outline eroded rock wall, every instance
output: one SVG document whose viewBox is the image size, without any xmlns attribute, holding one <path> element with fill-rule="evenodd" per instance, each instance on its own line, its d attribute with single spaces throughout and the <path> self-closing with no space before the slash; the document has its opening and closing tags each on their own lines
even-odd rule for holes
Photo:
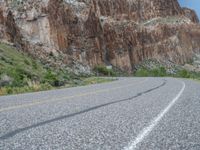
<svg viewBox="0 0 200 150">
<path fill-rule="evenodd" d="M 87 0 L 23 0 L 17 1 L 9 0 L 5 0 L 0 3 L 0 39 L 19 44 L 21 44 L 26 51 L 37 56 L 42 59 L 48 57 L 49 53 L 54 52 L 63 55 L 62 63 L 68 64 L 75 61 L 94 67 L 96 65 L 102 64 L 113 65 L 123 70 L 130 72 L 134 69 L 134 65 L 146 59 L 152 58 L 171 61 L 179 64 L 183 64 L 191 59 L 194 53 L 200 52 L 200 28 L 198 22 L 198 18 L 193 10 L 181 8 L 176 0 Z"/>
</svg>

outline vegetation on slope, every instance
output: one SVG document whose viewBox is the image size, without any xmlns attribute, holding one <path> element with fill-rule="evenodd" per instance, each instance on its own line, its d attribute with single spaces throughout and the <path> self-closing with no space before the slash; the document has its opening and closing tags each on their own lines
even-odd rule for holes
<svg viewBox="0 0 200 150">
<path fill-rule="evenodd" d="M 124 76 L 128 76 L 128 73 L 124 71 L 123 71 L 120 69 L 116 67 L 112 66 L 112 68 L 108 68 L 104 65 L 98 65 L 96 66 L 95 66 L 93 70 L 96 76 L 108 76 L 115 77 Z"/>
<path fill-rule="evenodd" d="M 197 60 L 199 60 L 199 58 L 195 58 L 194 60 L 191 60 L 187 62 L 184 66 L 175 64 L 175 63 L 168 61 L 159 61 L 155 59 L 150 59 L 146 60 L 141 63 L 136 65 L 135 68 L 134 74 L 132 75 L 139 77 L 170 77 L 183 78 L 187 78 L 196 79 L 200 80 L 200 73 L 198 68 L 199 64 Z"/>
<path fill-rule="evenodd" d="M 145 68 L 141 68 L 137 70 L 134 74 L 134 76 L 141 77 L 170 77 L 185 78 L 197 79 L 200 80 L 200 73 L 189 71 L 185 69 L 180 69 L 176 71 L 176 72 L 172 74 L 167 72 L 165 68 L 163 67 L 159 67 L 157 68 L 149 69 Z"/>
<path fill-rule="evenodd" d="M 0 43 L 0 95 L 11 94 L 38 91 L 51 89 L 57 87 L 69 87 L 79 85 L 83 85 L 110 81 L 110 79 L 90 77 L 84 77 L 78 76 L 65 70 L 58 69 L 47 67 L 37 60 L 32 58 L 26 54 L 23 53 L 12 47 L 2 43 Z"/>
<path fill-rule="evenodd" d="M 107 78 L 89 77 L 85 77 L 76 75 L 63 69 L 57 69 L 49 67 L 43 64 L 39 61 L 31 57 L 24 53 L 23 53 L 12 47 L 2 43 L 0 43 L 0 95 L 13 94 L 28 92 L 32 92 L 36 91 L 47 90 L 55 88 L 76 86 L 81 85 L 85 85 L 97 83 L 107 82 L 113 80 Z M 200 79 L 200 73 L 188 71 L 184 69 L 179 68 L 176 72 L 170 73 L 162 65 L 157 66 L 156 67 L 154 63 L 151 67 L 145 67 L 145 65 L 139 68 L 135 71 L 134 76 L 141 77 L 162 77 L 166 76 L 175 77 L 185 78 Z M 94 68 L 94 72 L 99 76 L 127 76 L 127 74 L 123 73 L 116 69 L 109 69 L 105 66 L 99 65 Z"/>
</svg>

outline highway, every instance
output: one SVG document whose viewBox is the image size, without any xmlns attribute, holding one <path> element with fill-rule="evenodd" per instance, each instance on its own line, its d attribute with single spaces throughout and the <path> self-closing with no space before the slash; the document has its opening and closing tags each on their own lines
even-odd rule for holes
<svg viewBox="0 0 200 150">
<path fill-rule="evenodd" d="M 165 78 L 131 78 L 120 78 L 116 81 L 107 83 L 90 85 L 86 86 L 63 89 L 40 92 L 0 97 L 0 150 L 200 150 L 200 82 L 185 79 Z"/>
</svg>

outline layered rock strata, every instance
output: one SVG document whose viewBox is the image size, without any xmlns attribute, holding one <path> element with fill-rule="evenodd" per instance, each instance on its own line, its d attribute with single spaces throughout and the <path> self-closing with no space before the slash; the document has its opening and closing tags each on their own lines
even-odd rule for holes
<svg viewBox="0 0 200 150">
<path fill-rule="evenodd" d="M 181 8 L 177 0 L 88 0 L 4 0 L 0 2 L 0 37 L 2 41 L 10 42 L 22 47 L 25 51 L 42 59 L 48 58 L 49 53 L 55 53 L 56 56 L 62 56 L 58 66 L 64 64 L 69 64 L 75 61 L 91 67 L 102 64 L 116 66 L 122 70 L 130 72 L 134 69 L 134 65 L 139 63 L 145 60 L 154 58 L 158 60 L 164 60 L 179 64 L 183 64 L 192 59 L 193 55 L 200 52 L 200 27 L 198 18 L 194 11 L 187 8 Z"/>
</svg>

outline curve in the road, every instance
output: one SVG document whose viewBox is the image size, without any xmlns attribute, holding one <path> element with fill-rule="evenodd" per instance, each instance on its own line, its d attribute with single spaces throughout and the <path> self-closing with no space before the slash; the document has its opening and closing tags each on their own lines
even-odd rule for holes
<svg viewBox="0 0 200 150">
<path fill-rule="evenodd" d="M 107 103 L 93 107 L 83 110 L 82 111 L 67 115 L 56 118 L 42 122 L 36 124 L 23 128 L 18 129 L 14 131 L 8 133 L 0 137 L 0 140 L 4 140 L 14 136 L 17 134 L 28 130 L 34 128 L 45 125 L 46 124 L 57 121 L 65 119 L 76 116 L 77 115 L 78 115 L 91 111 L 107 106 L 112 105 L 114 104 L 123 102 L 132 100 L 141 96 L 145 94 L 149 93 L 162 87 L 166 85 L 167 81 L 165 80 L 163 80 L 163 83 L 158 86 L 155 87 L 145 91 L 139 93 L 131 97 L 124 99 L 122 99 L 108 103 Z"/>
<path fill-rule="evenodd" d="M 136 146 L 143 141 L 145 137 L 147 137 L 149 134 L 157 125 L 164 116 L 173 106 L 176 102 L 181 96 L 184 91 L 186 86 L 184 82 L 182 82 L 182 87 L 180 91 L 178 93 L 174 99 L 173 97 L 173 99 L 166 108 L 159 113 L 150 123 L 149 126 L 145 127 L 132 142 L 130 142 L 129 146 L 124 149 L 126 150 L 134 150 L 138 147 Z"/>
</svg>

